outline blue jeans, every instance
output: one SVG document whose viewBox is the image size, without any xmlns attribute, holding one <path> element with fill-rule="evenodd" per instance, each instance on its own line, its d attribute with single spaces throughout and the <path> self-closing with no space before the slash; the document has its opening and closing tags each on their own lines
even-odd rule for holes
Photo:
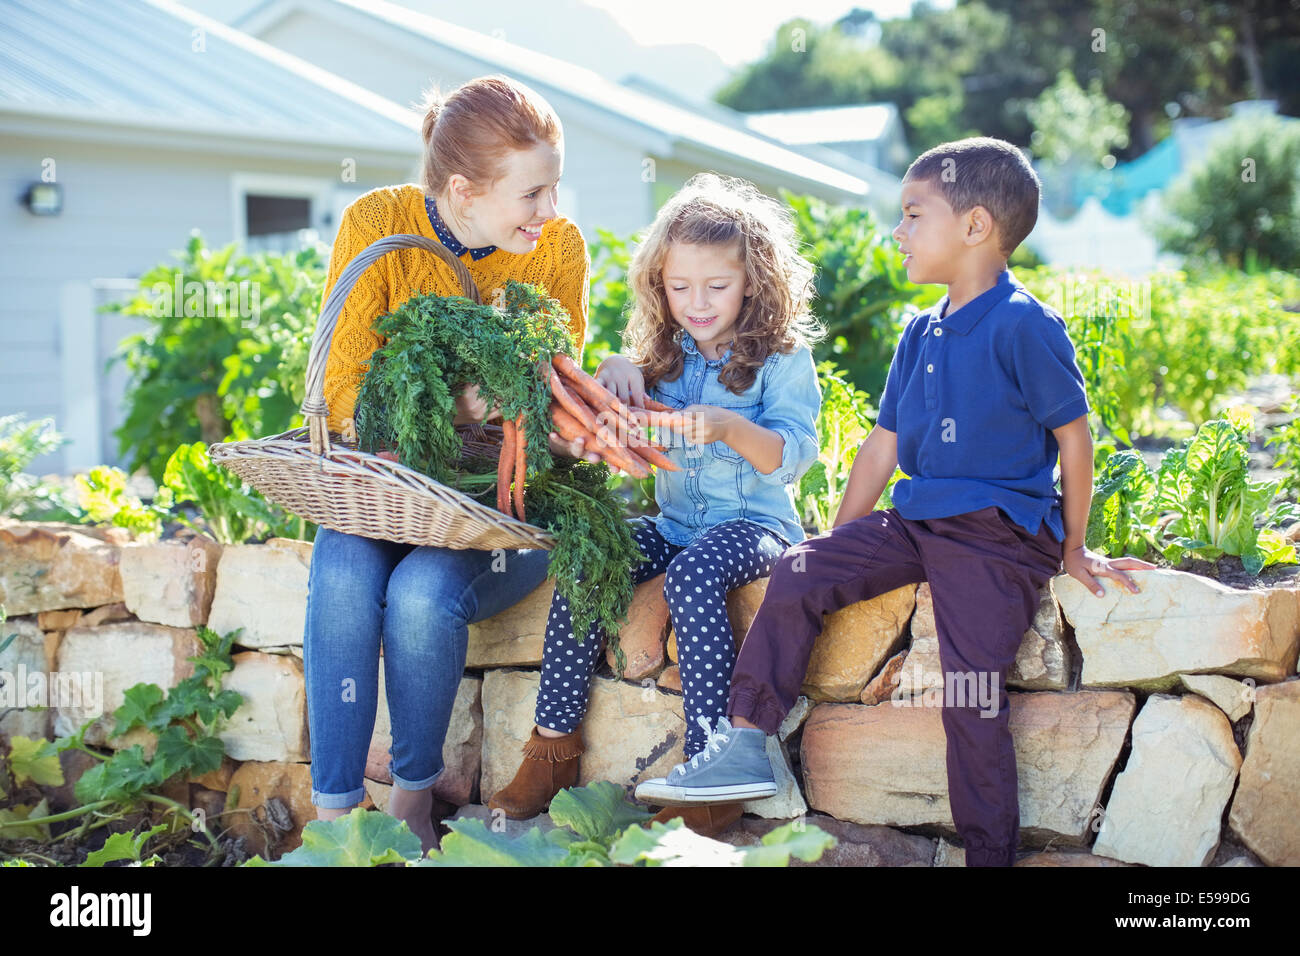
<svg viewBox="0 0 1300 956">
<path fill-rule="evenodd" d="M 387 700 L 392 727 L 391 774 L 395 785 L 411 791 L 430 786 L 443 770 L 442 748 L 466 658 L 469 623 L 483 620 L 519 602 L 547 579 L 547 550 L 459 550 L 406 544 L 351 535 L 319 527 L 313 546 L 304 638 L 304 663 L 311 750 L 312 802 L 322 808 L 348 808 L 364 798 L 364 772 L 376 716 L 380 651 L 382 644 Z"/>
</svg>

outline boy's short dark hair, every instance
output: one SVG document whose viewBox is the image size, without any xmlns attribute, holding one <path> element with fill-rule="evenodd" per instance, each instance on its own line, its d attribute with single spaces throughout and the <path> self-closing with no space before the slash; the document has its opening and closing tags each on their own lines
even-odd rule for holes
<svg viewBox="0 0 1300 956">
<path fill-rule="evenodd" d="M 976 205 L 983 206 L 992 216 L 998 229 L 1000 252 L 1009 257 L 1033 229 L 1037 219 L 1041 186 L 1039 178 L 1021 151 L 1011 143 L 990 137 L 972 137 L 938 145 L 922 154 L 908 168 L 904 180 L 931 182 L 957 214 L 965 213 Z"/>
</svg>

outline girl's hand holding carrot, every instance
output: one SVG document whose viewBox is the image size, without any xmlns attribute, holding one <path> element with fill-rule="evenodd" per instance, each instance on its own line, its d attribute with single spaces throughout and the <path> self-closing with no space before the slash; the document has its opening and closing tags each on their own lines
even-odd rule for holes
<svg viewBox="0 0 1300 956">
<path fill-rule="evenodd" d="M 632 415 L 641 423 L 667 428 L 679 434 L 689 443 L 705 444 L 720 440 L 726 443 L 734 424 L 743 419 L 736 412 L 713 405 L 696 404 L 688 406 L 680 411 L 650 411 L 638 409 L 633 410 Z"/>
<path fill-rule="evenodd" d="M 597 452 L 585 449 L 585 440 L 580 437 L 572 441 L 567 441 L 560 437 L 556 432 L 552 431 L 549 436 L 549 446 L 553 454 L 562 455 L 574 458 L 581 458 L 591 463 L 598 463 L 603 460 Z"/>
<path fill-rule="evenodd" d="M 618 354 L 611 354 L 600 364 L 595 377 L 598 382 L 614 394 L 624 403 L 638 407 L 644 407 L 645 403 L 644 377 L 640 369 L 628 359 Z"/>
</svg>

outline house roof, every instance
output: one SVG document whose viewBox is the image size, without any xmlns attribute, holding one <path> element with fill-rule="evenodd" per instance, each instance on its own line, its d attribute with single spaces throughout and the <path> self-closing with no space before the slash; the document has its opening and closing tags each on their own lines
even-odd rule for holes
<svg viewBox="0 0 1300 956">
<path fill-rule="evenodd" d="M 608 80 L 592 70 L 381 0 L 269 0 L 234 22 L 242 29 L 257 32 L 298 11 L 309 10 L 355 29 L 386 27 L 400 44 L 401 35 L 418 41 L 423 55 L 431 57 L 430 44 L 484 62 L 489 68 L 515 76 L 547 95 L 565 96 L 611 120 L 638 128 L 670 156 L 696 162 L 725 154 L 733 165 L 746 166 L 838 191 L 847 199 L 860 200 L 871 191 L 871 171 L 864 166 L 860 176 L 809 157 L 737 125 L 721 121 L 690 108 Z"/>
<path fill-rule="evenodd" d="M 874 141 L 884 136 L 897 117 L 897 109 L 891 102 L 861 105 L 776 111 L 762 111 L 745 114 L 745 122 L 753 130 L 791 145 Z"/>
<path fill-rule="evenodd" d="M 0 115 L 6 128 L 52 121 L 82 125 L 202 134 L 170 140 L 178 147 L 211 148 L 219 140 L 267 140 L 309 148 L 322 146 L 417 155 L 421 148 L 419 116 L 401 106 L 223 24 L 163 0 L 63 0 L 53 4 L 40 0 L 0 0 L 0 18 L 6 25 L 0 36 Z"/>
</svg>

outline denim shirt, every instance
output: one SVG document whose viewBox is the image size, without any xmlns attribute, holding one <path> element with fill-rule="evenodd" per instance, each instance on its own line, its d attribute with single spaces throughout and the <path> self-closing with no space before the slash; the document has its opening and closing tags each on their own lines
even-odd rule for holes
<svg viewBox="0 0 1300 956">
<path fill-rule="evenodd" d="M 795 503 L 799 479 L 818 458 L 817 418 L 822 397 L 812 353 L 805 347 L 788 354 L 772 353 L 758 371 L 751 387 L 740 396 L 727 389 L 717 378 L 732 350 L 713 361 L 702 356 L 691 333 L 681 330 L 684 370 L 676 380 L 658 382 L 647 394 L 675 410 L 697 404 L 721 406 L 784 437 L 781 464 L 769 474 L 762 474 L 736 451 L 720 441 L 688 445 L 680 435 L 666 428 L 657 429 L 657 439 L 669 449 L 665 453 L 682 471 L 656 470 L 655 493 L 660 512 L 653 520 L 660 534 L 673 545 L 686 546 L 722 522 L 745 518 L 779 535 L 788 546 L 805 539 Z"/>
</svg>

